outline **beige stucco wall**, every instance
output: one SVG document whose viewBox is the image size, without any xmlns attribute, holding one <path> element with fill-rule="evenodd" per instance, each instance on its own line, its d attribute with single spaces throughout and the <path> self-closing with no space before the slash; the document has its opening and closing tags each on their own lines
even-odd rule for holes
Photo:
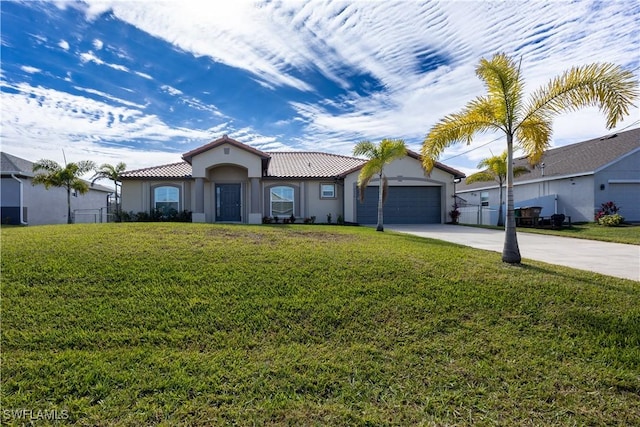
<svg viewBox="0 0 640 427">
<path fill-rule="evenodd" d="M 158 186 L 168 185 L 180 188 L 180 210 L 186 210 L 193 211 L 192 200 L 193 202 L 193 186 L 190 180 L 123 180 L 122 185 L 122 196 L 121 200 L 123 212 L 150 212 L 153 201 L 153 196 L 152 189 Z"/>
<path fill-rule="evenodd" d="M 227 164 L 240 166 L 245 168 L 249 177 L 262 177 L 262 161 L 260 157 L 247 151 L 230 144 L 223 144 L 219 146 L 199 154 L 192 158 L 192 176 L 195 178 L 201 177 L 206 178 L 212 165 L 223 165 Z"/>
<path fill-rule="evenodd" d="M 453 204 L 453 176 L 447 172 L 434 168 L 429 176 L 426 174 L 420 161 L 409 156 L 406 156 L 387 165 L 384 170 L 390 186 L 438 186 L 443 188 L 441 199 L 442 215 L 442 222 L 448 221 L 447 214 Z M 357 188 L 357 182 L 359 170 L 345 177 L 344 186 L 344 215 L 345 221 L 352 222 L 356 222 Z M 378 186 L 380 181 L 376 178 L 370 181 L 369 185 Z"/>
</svg>

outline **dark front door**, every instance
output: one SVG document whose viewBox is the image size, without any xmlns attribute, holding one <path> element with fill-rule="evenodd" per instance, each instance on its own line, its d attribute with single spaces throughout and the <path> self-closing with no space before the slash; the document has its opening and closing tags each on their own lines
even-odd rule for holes
<svg viewBox="0 0 640 427">
<path fill-rule="evenodd" d="M 241 184 L 216 184 L 216 221 L 241 221 Z"/>
</svg>

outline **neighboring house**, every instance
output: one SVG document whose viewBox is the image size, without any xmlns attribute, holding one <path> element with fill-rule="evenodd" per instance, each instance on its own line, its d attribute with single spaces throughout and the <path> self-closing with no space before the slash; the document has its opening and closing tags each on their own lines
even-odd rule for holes
<svg viewBox="0 0 640 427">
<path fill-rule="evenodd" d="M 47 189 L 42 185 L 32 185 L 33 171 L 33 162 L 2 152 L 0 156 L 1 185 L 0 192 L 1 220 L 2 224 L 28 225 L 67 224 L 67 202 L 66 189 L 54 187 Z M 103 186 L 97 185 L 91 186 L 89 182 L 90 192 L 83 194 L 72 193 L 71 207 L 75 217 L 75 222 L 106 222 L 106 211 L 109 195 L 114 191 Z"/>
<path fill-rule="evenodd" d="M 592 222 L 602 203 L 613 201 L 620 209 L 620 213 L 628 222 L 640 222 L 640 128 L 635 129 L 553 149 L 546 151 L 539 163 L 534 167 L 530 166 L 526 157 L 521 157 L 514 160 L 514 164 L 530 167 L 531 172 L 514 179 L 514 207 L 542 206 L 541 216 L 549 216 L 555 213 L 571 216 L 571 222 Z M 468 205 L 473 206 L 462 208 L 460 222 L 492 224 L 496 223 L 499 200 L 498 185 L 492 182 L 478 182 L 468 185 L 463 182 L 456 185 L 456 195 Z M 477 215 L 479 206 L 483 206 L 482 215 Z"/>
<path fill-rule="evenodd" d="M 122 173 L 122 209 L 127 212 L 148 212 L 153 209 L 191 210 L 193 222 L 231 222 L 257 224 L 265 217 L 289 218 L 292 214 L 300 220 L 314 216 L 317 222 L 326 222 L 329 214 L 335 223 L 340 215 L 345 222 L 376 224 L 378 180 L 372 180 L 367 190 L 363 205 L 358 200 L 357 179 L 360 169 L 367 161 L 362 159 L 320 152 L 263 152 L 225 136 L 184 154 L 183 162 L 129 171 Z M 418 154 L 409 151 L 407 156 L 388 165 L 385 170 L 390 186 L 389 196 L 384 209 L 384 222 L 388 224 L 409 223 L 441 223 L 447 221 L 447 210 L 453 202 L 453 179 L 465 177 L 462 173 L 438 163 L 430 176 L 426 176 Z"/>
</svg>

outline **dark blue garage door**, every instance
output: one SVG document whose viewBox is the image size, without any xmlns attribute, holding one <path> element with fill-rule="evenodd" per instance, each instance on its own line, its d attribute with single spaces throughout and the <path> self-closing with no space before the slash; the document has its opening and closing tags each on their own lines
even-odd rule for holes
<svg viewBox="0 0 640 427">
<path fill-rule="evenodd" d="M 384 224 L 424 224 L 441 223 L 441 187 L 390 186 L 388 196 L 383 208 Z M 368 186 L 365 191 L 365 198 L 364 203 L 357 202 L 357 221 L 361 224 L 377 224 L 378 186 Z"/>
</svg>

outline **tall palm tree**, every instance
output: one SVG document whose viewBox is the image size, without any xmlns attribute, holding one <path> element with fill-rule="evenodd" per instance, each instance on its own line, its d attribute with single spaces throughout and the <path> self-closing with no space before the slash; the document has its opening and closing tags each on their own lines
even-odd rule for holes
<svg viewBox="0 0 640 427">
<path fill-rule="evenodd" d="M 499 184 L 499 206 L 497 226 L 504 226 L 503 205 L 503 186 L 506 181 L 507 171 L 507 150 L 500 155 L 490 157 L 482 160 L 478 165 L 478 169 L 485 169 L 467 177 L 465 181 L 468 184 L 479 182 L 494 181 Z M 513 169 L 514 178 L 531 171 L 525 166 L 515 166 Z"/>
<path fill-rule="evenodd" d="M 71 190 L 74 190 L 81 194 L 86 194 L 89 190 L 88 183 L 81 179 L 81 176 L 95 169 L 95 163 L 91 161 L 81 161 L 68 163 L 63 167 L 53 160 L 49 160 L 43 159 L 33 164 L 33 172 L 39 172 L 34 177 L 32 181 L 33 185 L 43 184 L 47 190 L 51 187 L 58 187 L 65 188 L 67 192 L 67 208 L 68 206 L 67 221 L 68 225 L 72 223 L 71 208 Z"/>
<path fill-rule="evenodd" d="M 379 189 L 377 215 L 377 231 L 383 231 L 383 205 L 385 200 L 388 187 L 388 182 L 386 177 L 383 172 L 385 165 L 395 160 L 406 156 L 407 150 L 406 146 L 403 140 L 394 140 L 385 138 L 377 146 L 368 141 L 364 141 L 360 142 L 354 147 L 353 154 L 357 156 L 363 156 L 369 159 L 362 168 L 358 177 L 358 185 L 360 196 L 360 200 L 364 202 L 364 195 L 366 187 L 372 178 L 377 175 L 379 179 Z"/>
<path fill-rule="evenodd" d="M 507 219 L 502 260 L 508 263 L 520 263 L 521 258 L 517 240 L 514 214 L 513 187 L 513 159 L 514 141 L 528 154 L 530 164 L 536 164 L 550 144 L 552 133 L 552 121 L 560 113 L 590 106 L 597 106 L 606 116 L 607 127 L 612 128 L 628 114 L 634 98 L 638 95 L 636 78 L 632 72 L 610 63 L 598 63 L 572 68 L 532 93 L 528 100 L 524 100 L 524 80 L 520 73 L 520 63 L 502 53 L 498 53 L 489 60 L 482 58 L 475 71 L 484 84 L 488 93 L 471 101 L 459 112 L 443 117 L 427 134 L 421 150 L 425 169 L 430 171 L 441 152 L 450 145 L 461 142 L 469 144 L 476 133 L 488 131 L 501 131 L 506 135 L 507 151 Z"/>
<path fill-rule="evenodd" d="M 120 162 L 114 166 L 110 164 L 103 164 L 97 169 L 95 174 L 92 178 L 91 182 L 92 186 L 96 180 L 104 179 L 108 179 L 114 182 L 115 208 L 116 218 L 119 219 L 120 217 L 120 212 L 118 200 L 118 184 L 121 180 L 121 175 L 126 169 L 126 165 L 124 162 Z"/>
</svg>

